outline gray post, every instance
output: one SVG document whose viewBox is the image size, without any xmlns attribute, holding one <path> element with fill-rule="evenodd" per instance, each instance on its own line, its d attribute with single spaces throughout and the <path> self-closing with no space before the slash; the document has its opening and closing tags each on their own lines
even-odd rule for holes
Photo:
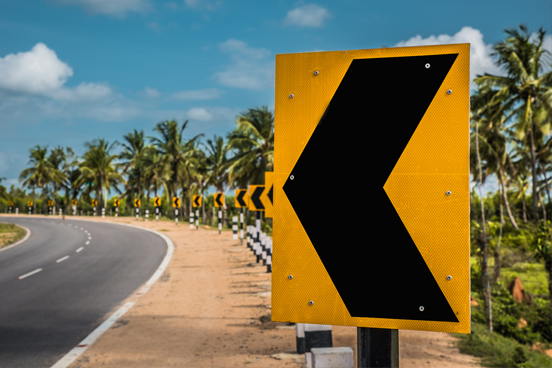
<svg viewBox="0 0 552 368">
<path fill-rule="evenodd" d="M 384 329 L 357 327 L 357 356 L 358 368 L 379 367 L 399 368 L 399 341 L 397 329 Z"/>
</svg>

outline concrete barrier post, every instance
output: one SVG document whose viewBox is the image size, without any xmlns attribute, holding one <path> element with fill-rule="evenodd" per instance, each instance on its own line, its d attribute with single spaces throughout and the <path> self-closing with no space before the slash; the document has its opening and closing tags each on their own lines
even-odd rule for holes
<svg viewBox="0 0 552 368">
<path fill-rule="evenodd" d="M 191 212 L 190 213 L 190 220 L 189 218 L 190 226 L 189 225 L 190 229 L 193 229 L 194 227 L 194 215 L 193 211 Z"/>
<path fill-rule="evenodd" d="M 196 209 L 196 214 L 195 212 L 196 218 L 195 216 L 196 231 L 199 227 L 199 209 Z"/>
<path fill-rule="evenodd" d="M 235 215 L 232 219 L 233 223 L 232 227 L 233 233 L 233 239 L 238 239 L 238 217 L 236 216 Z"/>
<path fill-rule="evenodd" d="M 149 216 L 149 211 L 147 208 L 145 211 L 145 220 L 147 223 Z"/>
</svg>

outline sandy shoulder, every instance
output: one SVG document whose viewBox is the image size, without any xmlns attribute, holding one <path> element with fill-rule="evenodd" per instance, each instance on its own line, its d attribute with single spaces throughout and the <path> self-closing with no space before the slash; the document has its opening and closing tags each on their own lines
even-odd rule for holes
<svg viewBox="0 0 552 368">
<path fill-rule="evenodd" d="M 224 232 L 218 236 L 218 231 L 202 229 L 198 231 L 189 229 L 188 224 L 175 225 L 170 222 L 139 222 L 124 218 L 120 219 L 106 218 L 106 220 L 133 224 L 163 232 L 173 241 L 175 248 L 173 257 L 165 272 L 156 284 L 144 295 L 138 297 L 135 292 L 128 300 L 137 301 L 133 307 L 73 364 L 70 368 L 105 367 L 255 367 L 304 367 L 303 358 L 299 356 L 277 359 L 272 357 L 280 353 L 295 353 L 295 331 L 293 326 L 288 326 L 283 323 L 261 322 L 261 317 L 270 313 L 270 276 L 264 267 L 255 265 L 255 259 L 247 248 L 231 238 L 231 232 Z M 444 333 L 400 330 L 400 367 L 479 367 L 476 358 L 460 354 L 455 345 L 455 338 Z M 351 346 L 356 353 L 356 327 L 334 326 L 333 331 L 334 346 Z"/>
</svg>

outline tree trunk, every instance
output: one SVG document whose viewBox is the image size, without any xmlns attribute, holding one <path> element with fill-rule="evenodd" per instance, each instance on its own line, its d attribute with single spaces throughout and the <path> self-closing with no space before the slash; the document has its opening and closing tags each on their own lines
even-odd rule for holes
<svg viewBox="0 0 552 368">
<path fill-rule="evenodd" d="M 504 224 L 500 223 L 499 231 L 499 235 L 497 243 L 494 248 L 494 268 L 493 273 L 492 282 L 495 283 L 497 282 L 499 277 L 500 277 L 501 265 L 501 256 L 500 252 L 502 233 L 503 229 L 503 225 Z M 499 201 L 500 211 L 502 214 L 502 199 L 500 195 L 499 196 Z M 499 195 L 500 193 L 504 189 L 499 188 Z"/>
<path fill-rule="evenodd" d="M 526 199 L 525 194 L 523 194 L 522 199 L 523 218 L 524 223 L 527 223 L 527 216 L 526 203 Z"/>
<path fill-rule="evenodd" d="M 493 331 L 492 322 L 491 295 L 490 282 L 490 277 L 488 269 L 489 246 L 488 246 L 486 230 L 484 207 L 483 196 L 482 198 L 481 191 L 482 171 L 480 154 L 479 150 L 478 129 L 478 122 L 476 122 L 476 148 L 479 171 L 479 186 L 478 184 L 481 207 L 481 227 L 482 231 L 481 238 L 481 243 L 483 250 L 483 258 L 481 264 L 481 276 L 482 288 L 484 296 L 484 304 L 486 325 L 489 332 Z"/>
<path fill-rule="evenodd" d="M 535 150 L 534 137 L 534 125 L 531 121 L 530 138 L 530 149 L 531 159 L 532 181 L 532 194 L 533 192 L 532 198 L 533 210 L 532 208 L 533 216 L 533 220 L 535 225 L 539 225 L 538 224 L 539 219 L 537 209 L 537 179 Z"/>
<path fill-rule="evenodd" d="M 504 202 L 508 216 L 513 226 L 516 230 L 520 230 L 511 211 L 510 205 L 508 199 L 506 190 L 503 178 L 502 171 L 500 170 L 498 171 L 499 175 L 499 180 L 502 191 L 502 197 L 503 195 Z"/>
<path fill-rule="evenodd" d="M 539 199 L 539 203 L 542 208 L 543 214 L 543 220 L 545 224 L 547 220 L 546 212 L 546 209 L 543 201 L 542 200 L 541 191 L 538 192 Z"/>
</svg>

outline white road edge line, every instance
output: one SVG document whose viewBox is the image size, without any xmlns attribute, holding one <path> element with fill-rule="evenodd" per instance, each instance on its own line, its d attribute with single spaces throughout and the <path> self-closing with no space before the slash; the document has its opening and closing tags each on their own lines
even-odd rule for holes
<svg viewBox="0 0 552 368">
<path fill-rule="evenodd" d="M 88 241 L 84 244 L 86 245 L 89 245 L 90 241 Z"/>
<path fill-rule="evenodd" d="M 9 246 L 1 248 L 0 251 L 1 252 L 7 250 L 20 244 L 24 242 L 30 237 L 31 233 L 31 231 L 27 228 L 23 226 L 15 224 L 17 226 L 24 229 L 26 231 L 26 235 L 22 239 L 15 243 Z M 3 221 L 2 223 L 4 223 Z"/>
<path fill-rule="evenodd" d="M 84 247 L 81 247 L 79 248 L 74 252 L 78 253 L 84 249 Z"/>
<path fill-rule="evenodd" d="M 61 258 L 57 260 L 56 259 L 56 263 L 60 263 L 69 258 L 71 256 L 66 256 Z"/>
<path fill-rule="evenodd" d="M 136 303 L 133 302 L 128 302 L 105 321 L 80 343 L 50 368 L 66 368 L 79 358 L 82 353 L 91 345 L 123 315 Z M 113 222 L 109 222 L 107 223 L 137 228 L 138 229 L 151 232 L 161 237 L 167 243 L 167 252 L 160 266 L 137 294 L 138 298 L 147 292 L 152 285 L 158 280 L 165 270 L 169 263 L 174 252 L 174 246 L 171 240 L 165 235 L 157 231 L 133 225 Z"/>
<path fill-rule="evenodd" d="M 20 280 L 25 278 L 42 271 L 44 269 L 40 268 L 38 269 L 37 269 L 33 271 L 19 277 L 17 278 Z"/>
</svg>

